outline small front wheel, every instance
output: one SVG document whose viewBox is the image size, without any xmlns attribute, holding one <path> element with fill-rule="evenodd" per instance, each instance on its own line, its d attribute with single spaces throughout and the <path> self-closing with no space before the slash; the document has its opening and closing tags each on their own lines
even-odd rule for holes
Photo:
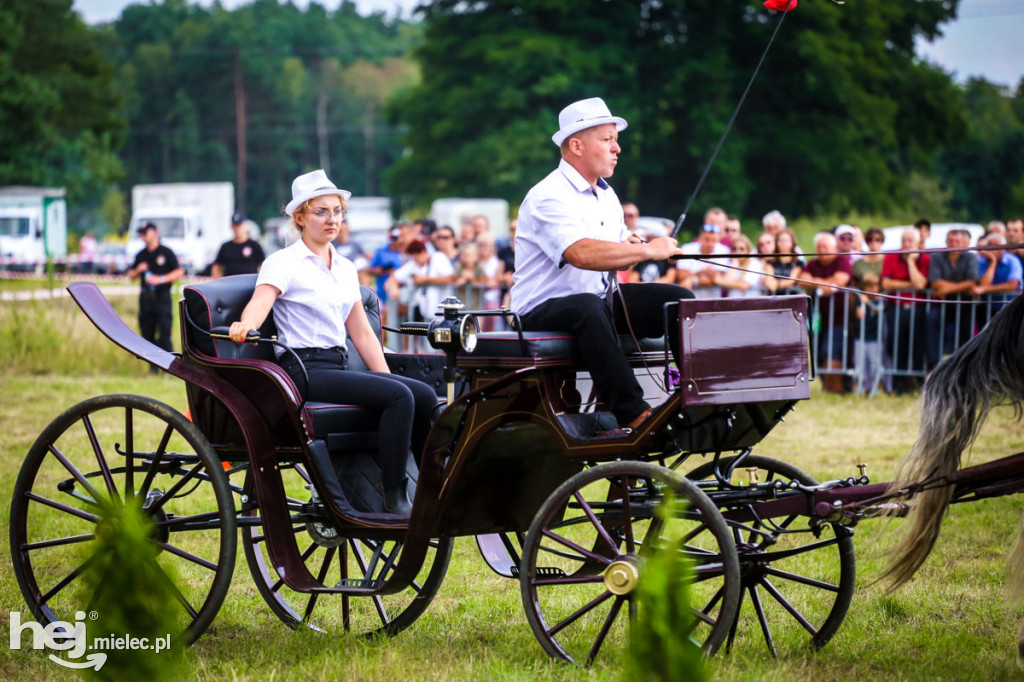
<svg viewBox="0 0 1024 682">
<path fill-rule="evenodd" d="M 630 621 L 637 617 L 636 587 L 644 579 L 645 559 L 652 551 L 672 545 L 692 570 L 690 593 L 694 622 L 691 631 L 678 633 L 681 640 L 688 640 L 711 655 L 723 644 L 733 624 L 741 593 L 739 564 L 733 540 L 722 516 L 710 499 L 691 482 L 663 467 L 647 462 L 614 462 L 590 468 L 570 478 L 548 497 L 534 518 L 526 538 L 520 570 L 520 584 L 527 618 L 540 644 L 552 657 L 589 664 L 602 652 L 621 651 L 625 647 Z M 664 505 L 667 489 L 674 493 L 675 504 Z"/>
</svg>

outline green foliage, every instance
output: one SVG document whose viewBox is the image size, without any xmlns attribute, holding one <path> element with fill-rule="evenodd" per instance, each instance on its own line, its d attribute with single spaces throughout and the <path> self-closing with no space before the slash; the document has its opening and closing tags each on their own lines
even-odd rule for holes
<svg viewBox="0 0 1024 682">
<path fill-rule="evenodd" d="M 124 121 L 117 116 L 119 100 L 113 88 L 114 64 L 101 52 L 96 34 L 71 11 L 71 0 L 6 0 L 0 7 L 0 185 L 16 184 L 66 187 L 71 227 L 99 203 L 108 187 L 121 179 L 122 167 L 116 155 L 123 134 Z"/>
<path fill-rule="evenodd" d="M 691 631 L 696 617 L 691 607 L 689 586 L 693 577 L 692 567 L 681 561 L 682 537 L 665 537 L 659 546 L 645 558 L 636 593 L 638 617 L 631 625 L 629 640 L 629 654 L 623 669 L 622 680 L 656 680 L 666 682 L 677 680 L 700 682 L 710 679 L 710 670 L 705 664 L 701 649 L 690 641 L 685 634 Z M 681 503 L 669 492 L 657 512 L 660 518 L 673 513 L 682 513 Z"/>
<path fill-rule="evenodd" d="M 52 300 L 38 300 L 0 303 L 0 372 L 18 371 L 40 375 L 53 373 L 106 375 L 126 377 L 145 374 L 148 364 L 138 361 L 104 337 L 68 297 Z M 138 299 L 135 287 L 129 287 L 130 295 L 110 295 L 111 304 L 126 323 L 135 328 L 137 323 Z M 17 288 L 46 289 L 49 283 L 36 280 L 29 283 L 21 283 Z M 173 329 L 177 330 L 177 311 L 175 307 Z M 54 282 L 52 288 L 61 288 L 64 283 Z"/>
<path fill-rule="evenodd" d="M 585 96 L 601 96 L 631 124 L 620 138 L 624 148 L 614 182 L 621 195 L 636 199 L 652 214 L 677 215 L 700 175 L 770 35 L 777 18 L 745 0 L 675 0 L 642 3 L 612 0 L 603 3 L 493 0 L 473 3 L 439 0 L 424 8 L 424 44 L 414 52 L 423 72 L 422 83 L 394 101 L 393 114 L 408 126 L 408 154 L 398 161 L 390 177 L 391 187 L 412 202 L 455 193 L 501 196 L 514 203 L 555 164 L 558 154 L 549 141 L 562 106 Z M 865 0 L 854 7 L 807 2 L 790 15 L 694 210 L 723 204 L 730 212 L 759 215 L 778 206 L 791 215 L 812 215 L 822 211 L 887 210 L 906 198 L 909 170 L 964 134 L 961 97 L 947 75 L 914 60 L 913 43 L 916 36 L 934 36 L 940 23 L 952 17 L 957 2 L 896 3 Z"/>
<path fill-rule="evenodd" d="M 173 585 L 165 571 L 156 561 L 157 549 L 150 539 L 154 531 L 154 523 L 142 510 L 142 500 L 135 496 L 129 501 L 97 499 L 97 514 L 96 541 L 88 545 L 83 560 L 93 558 L 81 576 L 83 594 L 93 606 L 98 618 L 87 622 L 87 634 L 90 642 L 96 637 L 124 637 L 147 638 L 153 647 L 157 637 L 167 637 L 177 626 L 173 614 L 178 607 Z M 171 678 L 183 647 L 171 635 L 169 650 L 158 653 L 154 650 L 106 649 L 107 660 L 98 671 L 92 670 L 90 676 L 102 680 L 158 680 Z"/>
<path fill-rule="evenodd" d="M 398 19 L 388 19 L 382 14 L 360 16 L 352 3 L 344 3 L 333 13 L 314 3 L 302 11 L 293 4 L 259 0 L 229 11 L 218 5 L 210 9 L 180 0 L 167 0 L 161 3 L 129 5 L 107 31 L 105 49 L 117 61 L 125 97 L 124 113 L 133 131 L 122 151 L 127 179 L 125 189 L 139 183 L 227 181 L 235 183 L 237 205 L 258 221 L 278 214 L 290 197 L 290 182 L 296 175 L 318 167 L 330 168 L 332 179 L 358 195 L 378 190 L 380 172 L 402 153 L 396 130 L 381 124 L 380 102 L 413 71 L 403 57 L 418 37 L 415 28 Z M 354 83 L 344 75 L 361 64 L 363 78 Z"/>
<path fill-rule="evenodd" d="M 965 214 L 972 220 L 985 223 L 992 219 L 1010 217 L 1014 210 L 1020 210 L 1021 204 L 1015 197 L 1015 187 L 1024 182 L 1024 119 L 1024 88 L 1019 89 L 1014 98 L 1005 89 L 982 79 L 971 78 L 964 87 L 964 98 L 967 106 L 969 137 L 962 144 L 945 149 L 938 162 L 938 170 L 953 192 L 952 203 L 955 209 Z"/>
</svg>

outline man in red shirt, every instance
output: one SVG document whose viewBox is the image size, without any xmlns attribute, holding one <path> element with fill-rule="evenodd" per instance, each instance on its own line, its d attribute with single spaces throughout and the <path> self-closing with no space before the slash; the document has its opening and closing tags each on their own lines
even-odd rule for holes
<svg viewBox="0 0 1024 682">
<path fill-rule="evenodd" d="M 882 291 L 897 297 L 897 301 L 887 300 L 885 317 L 886 329 L 885 347 L 893 359 L 895 372 L 893 388 L 898 395 L 916 387 L 916 379 L 908 373 L 924 370 L 926 339 L 925 301 L 928 281 L 930 259 L 928 254 L 912 253 L 908 254 L 890 253 L 884 257 L 882 269 Z M 908 229 L 901 235 L 901 251 L 912 251 L 921 249 L 921 234 L 915 229 Z"/>
<path fill-rule="evenodd" d="M 799 283 L 816 301 L 821 322 L 819 327 L 817 348 L 818 358 L 817 364 L 823 377 L 823 384 L 825 392 L 844 393 L 842 378 L 843 359 L 849 357 L 846 352 L 847 342 L 848 293 L 835 288 L 849 285 L 853 267 L 848 256 L 838 254 L 836 236 L 823 231 L 815 239 L 815 250 L 820 256 L 809 261 L 804 269 Z"/>
</svg>

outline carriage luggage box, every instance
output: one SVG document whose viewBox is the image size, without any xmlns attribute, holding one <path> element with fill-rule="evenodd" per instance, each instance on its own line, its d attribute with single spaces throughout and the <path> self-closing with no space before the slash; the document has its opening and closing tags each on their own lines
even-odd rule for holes
<svg viewBox="0 0 1024 682">
<path fill-rule="evenodd" d="M 732 404 L 776 400 L 796 400 L 809 398 L 808 298 L 803 295 L 725 299 L 689 299 L 680 301 L 681 387 L 682 403 L 687 406 Z"/>
</svg>

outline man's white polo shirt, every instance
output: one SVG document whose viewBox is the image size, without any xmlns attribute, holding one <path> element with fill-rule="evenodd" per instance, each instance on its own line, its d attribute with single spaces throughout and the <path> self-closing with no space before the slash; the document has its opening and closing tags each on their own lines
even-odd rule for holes
<svg viewBox="0 0 1024 682">
<path fill-rule="evenodd" d="M 521 316 L 550 299 L 581 293 L 591 293 L 602 297 L 606 292 L 605 272 L 578 269 L 564 262 L 563 256 L 566 249 L 576 242 L 586 238 L 617 242 L 625 240 L 629 233 L 624 223 L 621 205 L 613 189 L 601 178 L 593 188 L 564 158 L 556 169 L 529 191 L 520 208 L 516 233 L 514 285 L 511 290 L 511 308 Z"/>
</svg>

